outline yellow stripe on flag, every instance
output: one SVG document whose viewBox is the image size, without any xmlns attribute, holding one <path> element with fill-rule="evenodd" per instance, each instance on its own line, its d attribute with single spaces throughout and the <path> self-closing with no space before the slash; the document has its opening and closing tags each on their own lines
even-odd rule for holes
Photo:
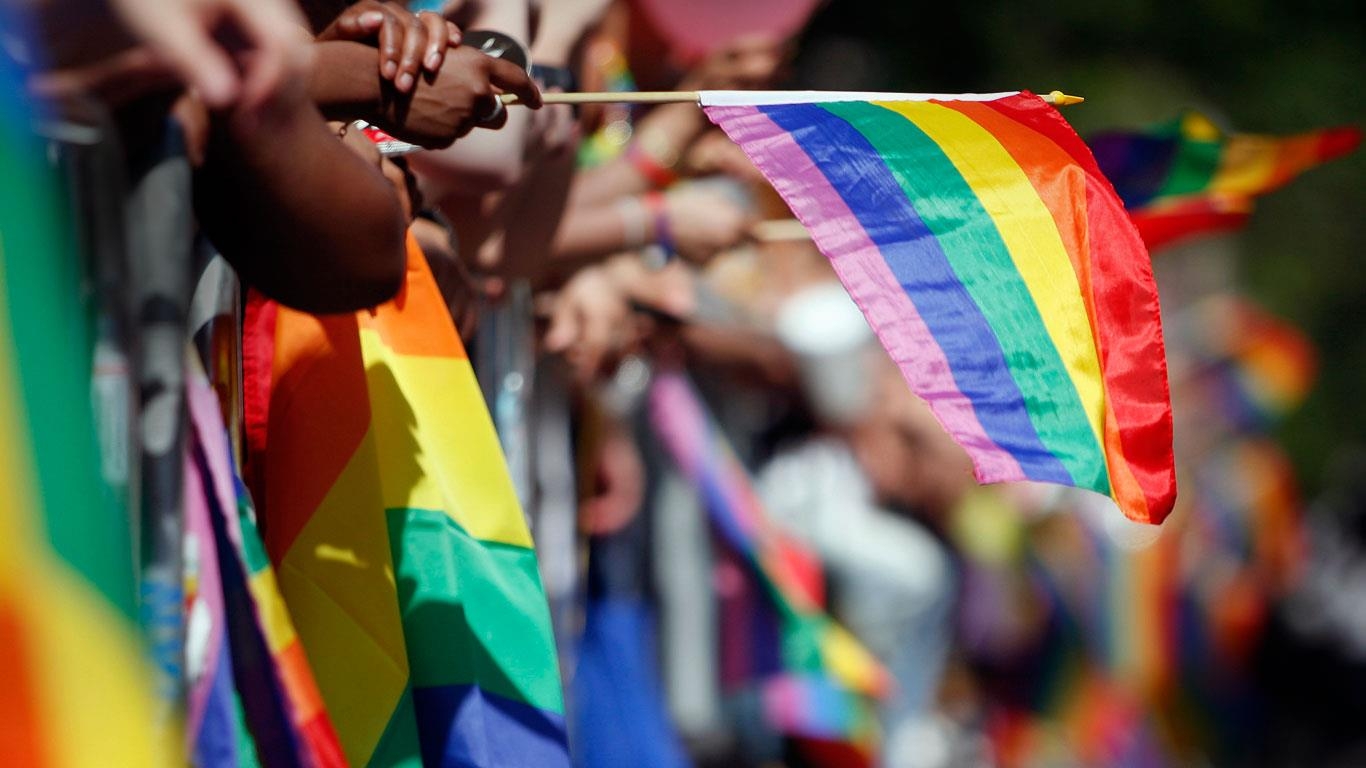
<svg viewBox="0 0 1366 768">
<path fill-rule="evenodd" d="M 1022 279 L 1033 298 L 1048 333 L 1077 392 L 1098 445 L 1103 446 L 1104 390 L 1096 347 L 1078 280 L 1054 219 L 1022 169 L 991 133 L 961 112 L 931 102 L 877 102 L 882 107 L 905 116 L 941 148 L 990 215 Z"/>
<path fill-rule="evenodd" d="M 374 330 L 362 329 L 360 333 L 374 420 L 371 427 L 378 445 L 384 507 L 445 511 L 460 527 L 479 540 L 530 548 L 532 540 L 504 462 L 504 456 L 469 362 L 463 358 L 410 356 L 393 353 Z M 420 412 L 421 420 L 402 416 Z"/>
</svg>

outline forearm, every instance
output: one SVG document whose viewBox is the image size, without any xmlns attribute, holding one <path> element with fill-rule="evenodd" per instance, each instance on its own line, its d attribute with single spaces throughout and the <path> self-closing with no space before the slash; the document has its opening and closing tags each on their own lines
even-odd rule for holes
<svg viewBox="0 0 1366 768">
<path fill-rule="evenodd" d="M 524 147 L 530 116 L 529 109 L 514 108 L 509 111 L 506 124 L 498 131 L 477 131 L 448 147 L 415 154 L 409 160 L 410 164 L 423 178 L 422 188 L 429 201 L 439 205 L 453 195 L 467 196 L 502 190 L 514 184 L 522 175 Z"/>
<path fill-rule="evenodd" d="M 654 220 L 642 203 L 629 197 L 619 201 L 568 209 L 561 220 L 551 248 L 547 272 L 563 273 L 621 252 L 636 249 L 654 241 L 656 236 Z"/>
<path fill-rule="evenodd" d="M 311 105 L 301 104 L 276 111 L 262 124 L 251 129 L 227 114 L 214 117 L 206 161 L 196 180 L 196 204 L 202 227 L 247 282 L 284 304 L 315 313 L 349 311 L 381 303 L 396 292 L 405 268 L 405 226 L 394 190 L 380 172 L 337 140 Z"/>
<path fill-rule="evenodd" d="M 738 373 L 743 380 L 756 381 L 768 388 L 795 389 L 799 384 L 797 366 L 792 354 L 774 336 L 739 326 L 726 326 L 701 323 L 688 323 L 679 328 L 678 338 L 690 357 Z"/>
<path fill-rule="evenodd" d="M 590 205 L 623 196 L 642 193 L 652 188 L 653 181 L 638 168 L 636 162 L 630 155 L 630 151 L 646 153 L 652 161 L 671 170 L 688 146 L 706 129 L 707 123 L 702 111 L 693 104 L 667 104 L 657 108 L 640 120 L 636 127 L 632 142 L 638 146 L 607 163 L 580 173 L 575 182 L 570 199 L 570 206 Z"/>
<path fill-rule="evenodd" d="M 328 41 L 315 44 L 316 65 L 312 69 L 307 89 L 309 98 L 327 119 L 347 122 L 359 119 L 373 121 L 378 117 L 385 95 L 379 72 L 379 53 L 376 48 L 362 43 L 346 41 Z"/>
</svg>

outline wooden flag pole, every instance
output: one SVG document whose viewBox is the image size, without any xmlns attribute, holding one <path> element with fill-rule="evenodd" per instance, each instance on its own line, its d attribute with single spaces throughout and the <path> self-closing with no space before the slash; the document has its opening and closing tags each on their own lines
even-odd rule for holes
<svg viewBox="0 0 1366 768">
<path fill-rule="evenodd" d="M 697 103 L 700 99 L 700 91 L 642 91 L 636 92 L 550 92 L 541 94 L 545 104 L 593 104 L 616 103 L 648 104 L 671 103 Z M 1068 95 L 1056 90 L 1041 96 L 1044 101 L 1055 106 L 1066 106 L 1084 102 L 1084 97 Z M 502 104 L 509 105 L 522 103 L 517 95 L 508 93 L 500 96 Z"/>
</svg>

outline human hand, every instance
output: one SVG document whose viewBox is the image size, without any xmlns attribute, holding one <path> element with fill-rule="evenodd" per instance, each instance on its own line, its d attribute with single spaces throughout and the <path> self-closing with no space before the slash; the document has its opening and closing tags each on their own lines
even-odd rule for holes
<svg viewBox="0 0 1366 768">
<path fill-rule="evenodd" d="M 580 504 L 579 516 L 582 529 L 593 535 L 606 535 L 620 530 L 633 520 L 643 505 L 645 490 L 645 473 L 643 461 L 632 437 L 623 425 L 613 423 L 606 426 L 606 432 L 598 448 L 595 472 L 587 495 Z"/>
<path fill-rule="evenodd" d="M 550 314 L 550 325 L 544 337 L 544 345 L 548 352 L 562 354 L 573 370 L 576 379 L 585 383 L 610 367 L 633 339 L 630 308 L 627 296 L 604 269 L 593 265 L 576 272 L 554 298 Z"/>
<path fill-rule="evenodd" d="M 195 90 L 210 108 L 222 109 L 236 103 L 249 109 L 259 108 L 290 83 L 303 80 L 311 64 L 311 54 L 303 19 L 294 5 L 286 0 L 112 0 L 111 4 L 132 33 L 146 43 L 154 53 L 167 61 L 183 82 Z M 243 41 L 241 46 L 230 49 L 217 40 L 226 28 Z"/>
<path fill-rule="evenodd" d="M 706 263 L 722 251 L 740 244 L 748 237 L 751 218 L 741 206 L 722 193 L 711 189 L 686 188 L 666 194 L 664 204 L 664 213 L 673 247 L 679 256 L 694 263 Z"/>
<path fill-rule="evenodd" d="M 446 57 L 447 48 L 460 45 L 461 30 L 438 14 L 430 12 L 412 13 L 398 3 L 375 0 L 361 0 L 346 9 L 317 36 L 318 41 L 341 40 L 375 43 L 380 51 L 379 65 L 381 77 L 391 82 L 400 93 L 411 93 L 423 71 L 433 75 L 439 72 Z"/>
<path fill-rule="evenodd" d="M 486 294 L 456 252 L 451 231 L 444 226 L 428 218 L 418 217 L 411 222 L 410 231 L 420 246 L 450 314 L 463 341 L 468 344 L 477 329 L 480 298 Z"/>
<path fill-rule="evenodd" d="M 391 93 L 380 106 L 381 113 L 374 122 L 387 132 L 400 139 L 429 148 L 438 148 L 447 146 L 476 127 L 500 128 L 506 120 L 506 113 L 497 97 L 500 92 L 515 93 L 529 108 L 538 109 L 542 104 L 540 92 L 525 70 L 508 61 L 491 57 L 471 48 L 462 47 L 449 50 L 439 72 L 433 77 L 420 79 L 411 94 Z"/>
</svg>

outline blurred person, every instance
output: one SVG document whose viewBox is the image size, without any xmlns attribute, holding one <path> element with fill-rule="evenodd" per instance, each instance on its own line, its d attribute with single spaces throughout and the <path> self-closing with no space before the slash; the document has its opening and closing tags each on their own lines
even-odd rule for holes
<svg viewBox="0 0 1366 768">
<path fill-rule="evenodd" d="M 802 359 L 803 386 L 826 429 L 778 453 L 759 473 L 758 488 L 774 520 L 812 547 L 824 563 L 831 586 L 833 613 L 886 664 L 896 681 L 895 691 L 880 709 L 885 734 L 882 764 L 890 766 L 933 765 L 934 717 L 939 687 L 949 652 L 958 579 L 951 554 L 933 530 L 973 483 L 970 463 L 907 386 L 896 367 L 878 351 L 860 314 L 837 285 L 826 284 L 828 299 L 820 287 L 797 292 L 779 315 L 780 334 Z M 833 345 L 814 346 L 815 338 L 834 335 Z"/>
<path fill-rule="evenodd" d="M 726 200 L 724 196 L 706 188 L 668 190 L 688 171 L 680 161 L 709 125 L 704 114 L 692 104 L 665 104 L 654 108 L 618 134 L 631 139 L 612 148 L 618 155 L 576 174 L 568 194 L 567 209 L 553 246 L 554 259 L 564 262 L 559 271 L 615 253 L 653 245 L 697 263 L 705 263 L 721 251 L 745 240 L 752 217 Z M 702 61 L 677 84 L 682 89 L 760 88 L 774 79 L 783 60 L 781 45 L 762 39 L 747 39 L 728 44 Z"/>
</svg>

